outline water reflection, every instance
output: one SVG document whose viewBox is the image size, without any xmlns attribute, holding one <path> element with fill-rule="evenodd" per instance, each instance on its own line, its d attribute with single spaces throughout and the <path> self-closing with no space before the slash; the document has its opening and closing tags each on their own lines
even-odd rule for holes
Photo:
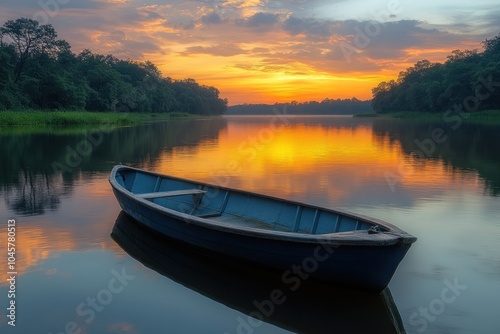
<svg viewBox="0 0 500 334">
<path fill-rule="evenodd" d="M 147 230 L 122 211 L 116 221 L 112 234 L 113 239 L 130 255 L 148 267 L 169 278 L 185 286 L 246 315 L 234 320 L 235 332 L 252 332 L 254 327 L 260 327 L 260 319 L 293 332 L 308 333 L 330 333 L 333 327 L 337 333 L 399 333 L 403 330 L 397 309 L 388 290 L 378 294 L 333 287 L 329 285 L 310 281 L 303 281 L 298 289 L 291 291 L 281 280 L 280 276 L 268 272 L 259 267 L 249 267 L 213 257 L 206 253 L 173 242 Z M 282 292 L 277 303 L 270 302 L 272 292 L 277 289 Z M 237 326 L 241 331 L 236 331 Z"/>
<path fill-rule="evenodd" d="M 75 182 L 74 187 L 70 195 L 61 196 L 58 210 L 46 210 L 42 215 L 20 216 L 13 214 L 4 206 L 4 202 L 0 203 L 0 222 L 5 223 L 7 219 L 15 218 L 17 222 L 16 237 L 16 270 L 19 275 L 24 275 L 33 271 L 36 266 L 42 264 L 48 260 L 67 252 L 83 251 L 96 248 L 102 250 L 112 251 L 118 249 L 116 245 L 109 237 L 110 226 L 109 222 L 114 220 L 119 210 L 116 201 L 109 191 L 109 185 L 106 179 L 109 173 L 103 173 L 92 176 L 97 180 L 86 179 Z M 6 229 L 0 228 L 0 248 L 4 250 L 2 241 L 7 239 Z M 0 256 L 0 267 L 7 268 L 7 256 Z M 6 272 L 1 272 L 0 277 L 0 287 L 7 284 L 5 278 Z"/>
<path fill-rule="evenodd" d="M 461 154 L 452 149 L 443 151 L 447 158 L 437 159 L 433 157 L 417 159 L 406 146 L 411 137 L 404 137 L 409 133 L 413 136 L 426 136 L 425 129 L 416 124 L 418 134 L 404 128 L 413 126 L 407 123 L 358 119 L 346 117 L 289 117 L 283 126 L 273 127 L 271 117 L 228 117 L 228 129 L 219 134 L 217 146 L 205 146 L 196 152 L 187 153 L 181 150 L 174 150 L 160 154 L 155 169 L 161 172 L 231 187 L 263 192 L 281 197 L 288 197 L 327 206 L 350 206 L 354 203 L 363 203 L 367 205 L 391 205 L 401 207 L 413 207 L 418 199 L 435 197 L 449 191 L 474 190 L 484 186 L 492 191 L 491 185 L 500 173 L 478 174 L 474 169 L 474 162 L 469 162 L 469 169 L 456 168 L 448 161 L 453 161 L 453 156 Z M 498 170 L 499 153 L 488 161 L 490 168 Z M 469 131 L 480 131 L 479 124 Z"/>
<path fill-rule="evenodd" d="M 220 134 L 217 147 L 213 147 L 199 151 L 196 156 L 187 155 L 177 151 L 167 152 L 160 156 L 158 170 L 167 173 L 172 173 L 185 177 L 195 177 L 203 180 L 237 188 L 254 189 L 261 186 L 260 190 L 281 196 L 322 192 L 333 202 L 350 196 L 362 187 L 365 182 L 379 182 L 384 171 L 399 163 L 400 153 L 377 143 L 373 138 L 370 123 L 351 118 L 309 118 L 295 117 L 288 119 L 286 125 L 273 130 L 269 118 L 236 117 L 229 119 L 228 131 Z M 196 164 L 192 162 L 204 162 Z"/>
<path fill-rule="evenodd" d="M 471 287 L 430 326 L 428 332 L 457 329 L 487 333 L 499 327 L 495 312 L 498 308 L 500 212 L 500 139 L 495 127 L 465 123 L 456 130 L 447 130 L 448 140 L 439 144 L 429 156 L 417 158 L 411 153 L 419 148 L 414 139 L 425 140 L 440 123 L 397 121 L 340 117 L 293 117 L 277 124 L 274 132 L 269 117 L 233 117 L 153 123 L 102 132 L 102 140 L 69 171 L 54 171 L 53 161 L 67 164 L 68 150 L 74 149 L 93 132 L 81 129 L 40 131 L 0 131 L 0 224 L 13 217 L 20 222 L 18 233 L 18 269 L 21 279 L 30 279 L 23 284 L 23 319 L 33 319 L 39 312 L 37 305 L 58 294 L 58 310 L 69 310 L 74 313 L 74 308 L 89 292 L 78 293 L 78 286 L 94 285 L 90 294 L 102 288 L 93 272 L 67 283 L 65 275 L 78 278 L 83 263 L 94 263 L 106 253 L 111 259 L 124 253 L 108 235 L 120 210 L 106 180 L 113 165 L 118 162 L 174 175 L 312 203 L 316 205 L 341 207 L 386 220 L 419 237 L 419 241 L 401 264 L 390 285 L 406 326 L 414 332 L 420 327 L 412 325 L 409 316 L 438 297 L 444 280 L 457 278 Z M 144 278 L 129 303 L 116 304 L 116 314 L 146 326 L 153 324 L 156 329 L 143 332 L 160 332 L 169 327 L 157 319 L 164 319 L 165 298 L 156 292 L 164 286 Z M 184 280 L 184 282 L 225 303 L 235 303 L 240 311 L 249 313 L 253 299 L 240 305 L 228 296 L 248 287 L 232 288 L 231 293 L 205 291 L 211 287 Z M 285 319 L 299 319 L 315 301 L 294 311 L 285 308 L 272 321 L 287 328 L 307 328 L 300 323 L 290 325 Z M 219 309 L 212 308 L 216 303 L 202 304 L 194 297 L 187 310 L 198 304 L 196 316 L 211 321 Z M 126 308 L 143 298 L 145 302 L 155 296 L 154 314 L 145 320 L 140 309 Z M 323 290 L 312 289 L 311 295 L 316 293 L 324 309 L 315 310 L 320 314 L 331 307 L 322 298 Z M 182 316 L 185 324 L 193 314 L 185 311 L 181 316 L 173 305 L 169 315 L 171 319 Z M 250 287 L 255 283 L 247 280 L 250 291 L 263 300 L 269 292 L 269 285 L 261 293 Z M 0 293 L 6 292 L 5 271 L 0 277 Z M 148 296 L 144 298 L 142 285 L 151 283 Z M 60 318 L 50 305 L 48 312 L 52 319 Z M 7 257 L 0 258 L 0 268 L 7 268 Z M 109 274 L 107 265 L 92 270 Z M 220 310 L 219 318 L 237 313 Z M 5 241 L 5 229 L 0 229 L 0 239 Z M 46 295 L 37 299 L 40 291 L 51 291 Z M 61 281 L 50 287 L 51 278 Z M 101 318 L 104 323 L 110 318 L 103 314 Z M 100 323 L 93 328 L 107 328 Z M 150 273 L 160 281 L 163 277 Z M 185 278 L 172 276 L 179 282 Z M 468 314 L 463 317 L 457 308 Z M 74 260 L 75 253 L 83 255 Z M 322 322 L 311 315 L 314 322 Z"/>
<path fill-rule="evenodd" d="M 443 165 L 449 175 L 461 173 L 477 173 L 485 183 L 485 190 L 489 193 L 496 196 L 500 195 L 500 155 L 499 151 L 500 133 L 497 126 L 485 124 L 463 123 L 455 129 L 448 126 L 443 122 L 429 121 L 424 122 L 393 120 L 375 120 L 373 124 L 373 132 L 379 142 L 388 141 L 392 144 L 400 146 L 406 156 L 416 153 L 429 161 L 437 161 Z M 441 129 L 443 131 L 440 140 L 436 141 L 436 137 L 433 138 L 433 131 Z"/>
<path fill-rule="evenodd" d="M 65 187 L 62 181 L 56 173 L 49 174 L 45 172 L 39 174 L 26 170 L 21 170 L 17 177 L 17 184 L 14 186 L 10 185 L 5 188 L 5 192 L 6 204 L 14 213 L 24 215 L 37 215 L 45 213 L 46 210 L 57 210 L 60 204 L 60 196 L 69 195 L 71 188 Z"/>
<path fill-rule="evenodd" d="M 95 173 L 106 173 L 118 162 L 221 185 L 263 192 L 279 196 L 311 201 L 321 205 L 348 206 L 355 202 L 364 202 L 368 205 L 388 204 L 403 207 L 413 207 L 416 198 L 435 196 L 450 190 L 483 188 L 494 196 L 500 193 L 500 155 L 497 148 L 500 134 L 488 125 L 464 124 L 458 129 L 446 133 L 450 139 L 437 145 L 431 154 L 420 159 L 411 153 L 419 149 L 414 139 L 426 140 L 440 123 L 360 119 L 345 117 L 311 117 L 289 116 L 276 120 L 269 117 L 234 117 L 151 123 L 111 130 L 52 130 L 48 132 L 0 134 L 0 195 L 3 191 L 7 207 L 14 213 L 24 215 L 40 215 L 49 210 L 58 210 L 62 196 L 71 196 L 76 181 L 93 177 Z M 79 155 L 86 142 L 89 146 L 84 153 Z"/>
<path fill-rule="evenodd" d="M 195 149 L 202 141 L 216 141 L 220 132 L 227 126 L 225 119 L 215 118 L 208 120 L 185 120 L 144 124 L 140 126 L 113 129 L 100 129 L 89 131 L 78 129 L 71 131 L 66 129 L 56 130 L 52 128 L 50 132 L 18 133 L 0 134 L 0 195 L 3 191 L 8 208 L 16 214 L 27 215 L 41 215 L 47 210 L 58 210 L 61 196 L 70 195 L 75 183 L 82 178 L 82 172 L 87 173 L 86 178 L 97 172 L 109 172 L 113 164 L 120 162 L 141 166 L 154 164 L 160 153 L 182 148 Z"/>
</svg>

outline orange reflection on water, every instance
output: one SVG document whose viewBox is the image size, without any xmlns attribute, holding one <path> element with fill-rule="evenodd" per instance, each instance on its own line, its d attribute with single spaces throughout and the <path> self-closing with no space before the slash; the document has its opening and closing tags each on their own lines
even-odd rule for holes
<svg viewBox="0 0 500 334">
<path fill-rule="evenodd" d="M 182 173 L 188 173 L 203 174 L 207 172 L 216 173 L 226 170 L 233 170 L 246 175 L 254 176 L 268 172 L 269 167 L 278 167 L 282 170 L 288 170 L 296 172 L 308 169 L 313 166 L 320 166 L 325 159 L 330 164 L 361 164 L 376 161 L 386 164 L 399 160 L 400 156 L 396 150 L 387 150 L 382 147 L 374 140 L 371 128 L 366 127 L 352 128 L 326 128 L 319 126 L 296 125 L 277 128 L 273 131 L 269 128 L 261 128 L 238 124 L 230 124 L 228 130 L 221 132 L 216 145 L 208 143 L 202 143 L 195 152 L 188 154 L 181 150 L 174 150 L 171 157 L 163 157 L 162 161 L 169 164 L 161 167 L 164 171 L 173 170 Z"/>
<path fill-rule="evenodd" d="M 473 172 L 458 171 L 438 159 L 419 159 L 405 153 L 400 142 L 374 133 L 371 122 L 342 117 L 321 118 L 316 123 L 292 117 L 288 120 L 272 121 L 271 117 L 241 119 L 228 117 L 227 124 L 217 135 L 200 142 L 196 140 L 186 145 L 163 151 L 159 157 L 154 156 L 145 168 L 176 176 L 303 201 L 325 206 L 348 206 L 352 204 L 384 205 L 389 204 L 413 205 L 415 201 L 434 196 L 445 191 L 454 191 L 461 188 L 480 189 L 482 180 Z M 108 237 L 119 209 L 110 187 L 106 173 L 88 177 L 75 183 L 73 193 L 59 196 L 61 201 L 56 213 L 48 211 L 42 216 L 23 218 L 17 233 L 17 272 L 22 275 L 44 260 L 56 256 L 59 252 L 98 248 L 112 251 L 118 256 L 124 252 Z M 7 258 L 0 255 L 0 268 L 7 268 Z M 5 231 L 0 231 L 0 240 L 6 240 Z M 6 285 L 4 269 L 2 279 L 0 285 Z M 57 178 L 53 183 L 63 182 Z M 0 252 L 5 249 L 1 243 Z"/>
<path fill-rule="evenodd" d="M 70 250 L 74 249 L 74 244 L 73 239 L 70 234 L 66 231 L 58 229 L 48 230 L 35 226 L 21 226 L 18 223 L 16 229 L 15 252 L 15 270 L 19 276 L 27 272 L 29 268 L 35 265 L 41 261 L 48 258 L 50 253 L 54 248 L 54 240 L 65 240 L 64 244 L 58 244 L 57 247 L 60 250 Z M 0 259 L 0 268 L 8 268 L 8 258 L 3 255 Z M 8 277 L 6 271 L 2 271 L 2 277 L 0 285 L 5 285 Z M 2 240 L 7 240 L 6 235 L 1 235 Z"/>
<path fill-rule="evenodd" d="M 401 150 L 397 147 L 391 148 L 375 139 L 370 126 L 353 127 L 345 126 L 325 126 L 318 124 L 274 124 L 270 121 L 263 122 L 233 122 L 229 120 L 227 129 L 220 132 L 217 142 L 204 142 L 188 153 L 183 150 L 174 150 L 163 155 L 160 159 L 159 170 L 165 173 L 243 189 L 265 191 L 276 195 L 285 196 L 295 193 L 306 193 L 323 189 L 331 200 L 345 195 L 355 187 L 361 187 L 364 180 L 368 178 L 380 178 L 383 170 L 390 170 L 399 164 L 402 158 Z M 377 166 L 377 168 L 362 168 L 368 165 Z M 335 187 L 330 186 L 333 182 L 337 183 Z"/>
<path fill-rule="evenodd" d="M 206 141 L 188 149 L 177 149 L 162 154 L 156 169 L 163 173 L 251 191 L 264 192 L 282 197 L 295 195 L 300 199 L 307 199 L 308 194 L 320 194 L 327 197 L 333 203 L 342 198 L 365 192 L 367 187 L 377 188 L 374 192 L 392 192 L 397 188 L 404 187 L 412 191 L 445 185 L 449 187 L 468 186 L 463 183 L 456 185 L 449 167 L 445 166 L 440 160 L 420 159 L 406 155 L 398 141 L 390 141 L 374 134 L 371 124 L 361 124 L 339 117 L 337 125 L 335 118 L 330 118 L 327 123 L 308 124 L 304 122 L 291 122 L 285 125 L 274 122 L 270 118 L 247 122 L 229 117 L 227 128 L 220 132 L 217 140 Z M 468 185 L 476 187 L 477 179 L 469 178 Z"/>
</svg>

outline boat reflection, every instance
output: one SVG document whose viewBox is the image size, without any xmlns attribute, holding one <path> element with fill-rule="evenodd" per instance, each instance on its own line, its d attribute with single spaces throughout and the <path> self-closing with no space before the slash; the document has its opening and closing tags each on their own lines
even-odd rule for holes
<svg viewBox="0 0 500 334">
<path fill-rule="evenodd" d="M 144 265 L 182 285 L 229 307 L 248 315 L 243 326 L 256 326 L 261 320 L 293 332 L 304 333 L 404 333 L 404 329 L 397 309 L 387 287 L 381 294 L 336 287 L 326 283 L 301 280 L 300 285 L 294 284 L 294 291 L 283 282 L 280 275 L 258 267 L 231 262 L 231 260 L 218 258 L 203 251 L 191 248 L 161 236 L 142 226 L 122 211 L 117 218 L 111 236 L 124 251 Z M 235 326 L 242 325 L 235 320 Z"/>
</svg>

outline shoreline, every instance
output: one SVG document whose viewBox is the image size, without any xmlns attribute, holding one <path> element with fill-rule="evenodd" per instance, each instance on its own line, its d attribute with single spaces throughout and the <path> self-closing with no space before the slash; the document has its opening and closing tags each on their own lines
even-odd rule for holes
<svg viewBox="0 0 500 334">
<path fill-rule="evenodd" d="M 109 126 L 115 126 L 134 125 L 150 121 L 189 118 L 204 115 L 195 115 L 181 112 L 161 113 L 156 114 L 104 112 L 76 111 L 54 111 L 32 110 L 12 111 L 0 111 L 0 130 L 10 127 L 47 126 L 100 126 L 104 125 Z"/>
<path fill-rule="evenodd" d="M 41 126 L 48 127 L 74 126 L 76 127 L 87 126 L 91 127 L 100 126 L 120 126 L 135 125 L 151 121 L 158 121 L 178 119 L 187 119 L 197 117 L 206 117 L 206 115 L 198 115 L 181 112 L 161 113 L 129 113 L 107 112 L 73 111 L 54 111 L 32 110 L 10 111 L 0 111 L 0 131 L 10 128 L 14 128 L 21 129 L 29 127 L 37 127 Z M 352 117 L 361 118 L 374 118 L 400 120 L 409 120 L 422 121 L 427 120 L 442 121 L 447 116 L 446 112 L 438 113 L 416 112 L 394 112 L 392 113 L 369 113 L 353 114 Z M 500 125 L 500 110 L 484 110 L 486 111 L 471 112 L 461 117 L 463 121 L 468 122 L 487 123 L 495 125 Z M 448 117 L 453 117 L 454 113 L 448 115 Z M 222 114 L 229 116 L 233 115 Z"/>
<path fill-rule="evenodd" d="M 452 112 L 448 112 L 443 112 L 434 113 L 424 112 L 402 112 L 382 113 L 356 114 L 352 117 L 363 118 L 377 118 L 386 119 L 409 120 L 430 120 L 443 121 L 447 117 L 453 117 L 453 115 L 459 115 Z M 483 110 L 485 111 L 480 111 L 461 114 L 461 119 L 466 122 L 475 122 L 496 124 L 500 124 L 500 110 Z"/>
</svg>

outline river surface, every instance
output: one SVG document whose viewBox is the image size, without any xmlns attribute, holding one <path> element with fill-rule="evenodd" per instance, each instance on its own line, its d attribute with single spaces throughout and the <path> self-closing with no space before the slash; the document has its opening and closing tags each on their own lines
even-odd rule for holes
<svg viewBox="0 0 500 334">
<path fill-rule="evenodd" d="M 111 129 L 0 129 L 0 333 L 253 333 L 326 332 L 315 324 L 326 323 L 334 334 L 363 332 L 356 323 L 370 321 L 384 305 L 374 299 L 374 310 L 364 306 L 371 299 L 328 286 L 304 288 L 302 294 L 288 291 L 288 302 L 266 309 L 263 302 L 277 282 L 254 270 L 245 275 L 244 269 L 227 272 L 224 266 L 175 246 L 171 249 L 155 236 L 139 229 L 122 214 L 108 183 L 108 175 L 114 165 L 120 163 L 177 176 L 333 208 L 340 208 L 388 221 L 419 238 L 398 268 L 389 286 L 394 304 L 408 333 L 492 334 L 500 331 L 500 126 L 463 123 L 459 118 L 453 122 L 405 121 L 326 116 L 286 116 L 277 111 L 276 116 L 228 116 L 219 118 L 178 120 Z M 15 259 L 8 259 L 8 222 L 15 223 Z M 8 309 L 13 300 L 15 304 L 15 328 Z M 249 317 L 253 310 L 260 311 L 260 317 Z"/>
</svg>

